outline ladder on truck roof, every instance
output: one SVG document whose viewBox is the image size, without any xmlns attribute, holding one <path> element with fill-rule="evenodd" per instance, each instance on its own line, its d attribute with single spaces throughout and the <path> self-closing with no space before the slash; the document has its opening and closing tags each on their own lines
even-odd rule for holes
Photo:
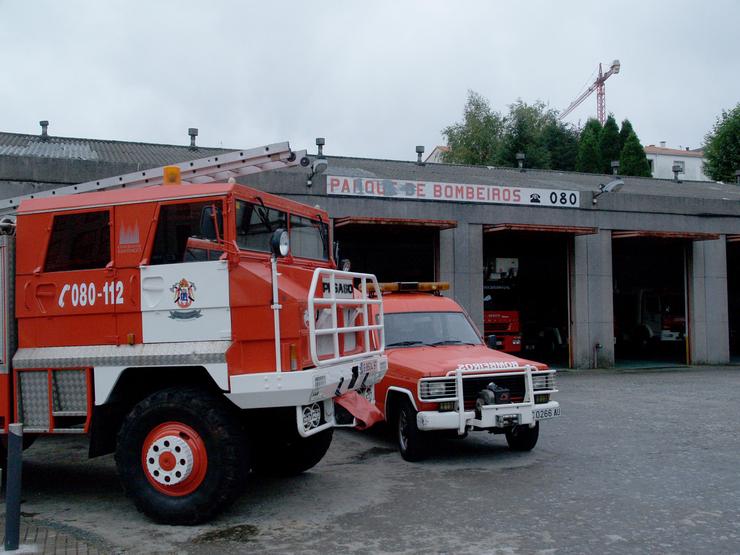
<svg viewBox="0 0 740 555">
<path fill-rule="evenodd" d="M 180 169 L 182 184 L 198 184 L 214 182 L 226 182 L 229 178 L 299 165 L 307 166 L 309 162 L 305 150 L 292 152 L 288 141 L 245 150 L 234 151 L 199 159 L 172 164 Z M 24 200 L 123 188 L 133 188 L 160 185 L 164 182 L 164 166 L 48 190 L 26 195 L 0 200 L 0 215 L 12 215 L 17 209 L 20 203 Z"/>
</svg>

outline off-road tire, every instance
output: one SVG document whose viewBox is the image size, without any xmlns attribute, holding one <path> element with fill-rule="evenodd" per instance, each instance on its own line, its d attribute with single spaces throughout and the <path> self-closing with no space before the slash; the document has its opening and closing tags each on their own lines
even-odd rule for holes
<svg viewBox="0 0 740 555">
<path fill-rule="evenodd" d="M 519 451 L 523 452 L 532 450 L 535 446 L 538 440 L 539 432 L 539 422 L 535 422 L 535 427 L 531 428 L 527 425 L 515 426 L 512 429 L 505 432 L 507 442 L 510 449 L 514 451 Z"/>
<path fill-rule="evenodd" d="M 417 462 L 423 460 L 427 454 L 427 442 L 428 438 L 425 433 L 418 428 L 417 421 L 417 412 L 409 400 L 402 399 L 398 408 L 395 425 L 397 442 L 401 456 L 405 460 L 411 462 Z"/>
<path fill-rule="evenodd" d="M 254 463 L 253 468 L 256 473 L 264 475 L 285 477 L 298 475 L 312 468 L 322 460 L 331 445 L 333 434 L 333 428 L 329 428 L 303 439 L 296 431 L 284 432 L 277 437 L 268 438 L 262 437 L 254 447 L 253 459 Z"/>
<path fill-rule="evenodd" d="M 156 392 L 138 403 L 126 417 L 118 434 L 115 458 L 120 479 L 127 495 L 133 499 L 137 509 L 159 523 L 183 525 L 192 525 L 206 521 L 225 508 L 243 491 L 249 469 L 249 450 L 236 411 L 217 395 L 194 388 L 172 388 Z M 145 465 L 144 443 L 151 445 L 151 435 L 163 426 L 177 426 L 194 431 L 202 449 L 193 456 L 202 464 L 192 466 L 193 470 L 202 469 L 192 491 L 173 493 L 160 491 L 167 486 L 154 487 Z M 182 438 L 188 439 L 188 435 L 180 434 Z"/>
</svg>

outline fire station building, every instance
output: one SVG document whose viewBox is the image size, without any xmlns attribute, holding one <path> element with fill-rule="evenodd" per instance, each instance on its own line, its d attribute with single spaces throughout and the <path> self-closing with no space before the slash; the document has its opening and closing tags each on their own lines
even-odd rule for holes
<svg viewBox="0 0 740 555">
<path fill-rule="evenodd" d="M 311 155 L 310 165 L 240 177 L 237 181 L 328 210 L 341 259 L 350 259 L 353 270 L 376 273 L 380 281 L 448 281 L 450 294 L 466 308 L 474 322 L 504 350 L 561 367 L 585 368 L 630 365 L 721 364 L 740 360 L 740 185 L 562 172 Z M 228 152 L 222 149 L 53 137 L 44 128 L 40 136 L 0 132 L 0 199 Z"/>
</svg>

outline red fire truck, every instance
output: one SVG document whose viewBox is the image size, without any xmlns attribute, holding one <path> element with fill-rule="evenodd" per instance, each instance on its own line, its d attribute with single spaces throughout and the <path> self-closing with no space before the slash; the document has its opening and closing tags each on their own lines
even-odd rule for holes
<svg viewBox="0 0 740 555">
<path fill-rule="evenodd" d="M 522 335 L 520 313 L 520 302 L 518 288 L 518 258 L 495 258 L 487 264 L 484 273 L 484 334 L 486 338 L 494 337 L 496 349 L 509 353 L 519 353 L 522 349 Z"/>
<path fill-rule="evenodd" d="M 88 434 L 90 457 L 113 453 L 124 489 L 142 512 L 163 523 L 190 524 L 208 519 L 239 495 L 250 471 L 292 475 L 311 468 L 323 457 L 331 442 L 335 416 L 334 400 L 351 397 L 350 407 L 359 407 L 386 370 L 382 324 L 370 323 L 370 309 L 383 310 L 379 300 L 367 295 L 375 276 L 337 270 L 333 258 L 327 212 L 235 183 L 231 177 L 308 162 L 305 153 L 292 152 L 287 142 L 267 146 L 2 201 L 6 216 L 0 225 L 0 316 L 3 333 L 0 348 L 0 429 L 6 433 L 11 422 L 22 422 L 26 439 L 49 434 Z M 371 343 L 371 333 L 382 339 Z"/>
<path fill-rule="evenodd" d="M 404 459 L 414 461 L 422 460 L 435 433 L 463 437 L 470 431 L 486 431 L 496 434 L 504 434 L 511 450 L 530 451 L 536 444 L 539 434 L 539 421 L 560 416 L 560 405 L 551 396 L 557 392 L 555 385 L 555 372 L 543 364 L 523 359 L 489 348 L 464 310 L 454 300 L 437 294 L 449 287 L 447 283 L 382 283 L 386 347 L 389 367 L 385 376 L 375 389 L 376 403 L 395 432 L 400 452 Z"/>
</svg>

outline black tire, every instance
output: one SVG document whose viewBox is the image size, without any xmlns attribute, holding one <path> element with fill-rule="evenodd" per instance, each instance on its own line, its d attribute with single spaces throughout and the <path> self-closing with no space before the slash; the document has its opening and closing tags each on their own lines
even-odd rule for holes
<svg viewBox="0 0 740 555">
<path fill-rule="evenodd" d="M 194 388 L 171 388 L 154 393 L 136 405 L 126 418 L 118 434 L 115 458 L 120 478 L 125 491 L 133 500 L 138 510 L 160 523 L 191 525 L 206 521 L 228 506 L 243 490 L 249 469 L 249 450 L 236 412 L 219 396 Z M 146 468 L 147 463 L 155 463 L 155 458 L 146 459 L 160 442 L 163 446 L 156 463 L 164 474 L 171 473 L 181 467 L 167 468 L 163 462 L 167 450 L 176 464 L 186 464 L 186 458 L 177 461 L 175 451 L 189 454 L 191 467 L 183 471 L 184 476 L 178 485 L 154 484 L 155 476 L 159 471 Z M 172 438 L 174 447 L 170 448 L 167 438 Z"/>
<path fill-rule="evenodd" d="M 301 437 L 297 431 L 283 432 L 278 439 L 274 438 L 264 438 L 255 445 L 253 458 L 254 464 L 253 468 L 255 472 L 263 475 L 284 477 L 298 475 L 312 468 L 322 460 L 331 445 L 333 434 L 333 428 L 329 428 L 306 438 Z"/>
<path fill-rule="evenodd" d="M 538 441 L 539 431 L 539 422 L 536 422 L 534 427 L 530 429 L 529 425 L 515 426 L 512 429 L 505 432 L 507 442 L 510 449 L 516 451 L 529 451 L 533 449 Z"/>
<path fill-rule="evenodd" d="M 410 401 L 404 398 L 401 402 L 397 412 L 396 425 L 396 437 L 400 453 L 403 459 L 410 462 L 417 462 L 423 460 L 427 454 L 427 437 L 423 431 L 419 430 L 417 423 L 417 413 Z"/>
</svg>

